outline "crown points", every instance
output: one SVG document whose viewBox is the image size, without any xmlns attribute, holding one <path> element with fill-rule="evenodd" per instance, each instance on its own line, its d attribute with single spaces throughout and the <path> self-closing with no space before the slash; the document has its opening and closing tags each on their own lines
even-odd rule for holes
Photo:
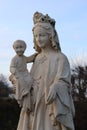
<svg viewBox="0 0 87 130">
<path fill-rule="evenodd" d="M 40 22 L 45 23 L 50 23 L 54 28 L 55 24 L 55 20 L 48 16 L 48 14 L 44 15 L 42 13 L 36 12 L 34 15 L 33 20 L 35 25 L 36 24 Z"/>
</svg>

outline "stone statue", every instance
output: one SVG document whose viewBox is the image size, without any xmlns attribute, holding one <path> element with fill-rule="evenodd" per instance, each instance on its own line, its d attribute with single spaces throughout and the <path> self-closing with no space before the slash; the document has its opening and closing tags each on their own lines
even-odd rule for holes
<svg viewBox="0 0 87 130">
<path fill-rule="evenodd" d="M 16 40 L 13 45 L 13 47 L 16 53 L 16 56 L 13 57 L 11 61 L 10 70 L 11 73 L 10 80 L 14 85 L 15 88 L 16 86 L 16 98 L 18 103 L 22 108 L 20 116 L 20 120 L 19 121 L 17 130 L 29 130 L 29 121 L 30 113 L 32 110 L 31 100 L 30 91 L 32 87 L 34 81 L 32 76 L 30 74 L 27 69 L 27 63 L 33 62 L 36 56 L 36 54 L 33 55 L 29 57 L 27 57 L 23 55 L 26 48 L 26 43 L 22 40 Z"/>
<path fill-rule="evenodd" d="M 55 27 L 55 20 L 50 17 L 47 15 L 43 15 L 42 13 L 36 12 L 33 18 L 34 22 L 33 33 L 34 42 L 34 46 L 35 50 L 39 53 L 37 55 L 35 54 L 29 58 L 26 58 L 23 54 L 26 47 L 24 44 L 24 46 L 20 46 L 19 49 L 17 48 L 16 47 L 18 43 L 14 44 L 13 46 L 17 54 L 13 59 L 10 68 L 12 75 L 15 75 L 16 81 L 18 85 L 17 87 L 24 88 L 24 91 L 20 93 L 21 97 L 21 99 L 24 97 L 25 104 L 24 107 L 28 108 L 29 114 L 25 111 L 27 109 L 21 110 L 21 111 L 19 123 L 18 128 L 17 130 L 74 130 L 74 126 L 73 119 L 75 113 L 74 106 L 71 94 L 71 89 L 72 91 L 71 85 L 71 81 L 70 66 L 67 58 L 61 51 L 61 49 L 58 36 Z M 25 64 L 31 61 L 34 61 L 29 75 Z M 28 93 L 25 99 L 25 92 Z M 34 110 L 31 106 L 34 105 Z M 31 89 L 32 91 L 32 97 L 31 94 Z M 20 51 L 17 52 L 17 50 L 20 50 Z M 32 102 L 32 105 L 29 104 Z M 33 116 L 31 116 L 32 114 L 33 112 Z"/>
<path fill-rule="evenodd" d="M 32 130 L 74 130 L 73 117 L 75 112 L 72 98 L 71 93 L 71 81 L 70 66 L 67 58 L 61 51 L 61 49 L 57 33 L 55 27 L 55 20 L 50 17 L 47 15 L 43 15 L 42 13 L 36 12 L 34 15 L 33 19 L 34 21 L 33 33 L 34 39 L 34 47 L 38 54 L 36 57 L 31 69 L 31 72 L 30 72 L 32 76 L 37 83 L 37 85 L 33 87 L 34 91 L 34 104 L 35 104 L 33 121 L 32 126 Z"/>
</svg>

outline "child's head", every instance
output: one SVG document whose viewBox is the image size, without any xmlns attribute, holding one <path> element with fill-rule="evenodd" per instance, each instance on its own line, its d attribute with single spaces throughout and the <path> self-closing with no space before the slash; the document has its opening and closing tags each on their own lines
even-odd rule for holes
<svg viewBox="0 0 87 130">
<path fill-rule="evenodd" d="M 17 40 L 13 43 L 13 47 L 18 56 L 22 56 L 26 48 L 26 44 L 25 41 L 21 40 Z"/>
</svg>

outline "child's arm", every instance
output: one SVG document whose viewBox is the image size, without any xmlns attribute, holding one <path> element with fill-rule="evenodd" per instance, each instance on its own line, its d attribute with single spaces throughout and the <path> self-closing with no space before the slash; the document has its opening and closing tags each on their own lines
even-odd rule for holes
<svg viewBox="0 0 87 130">
<path fill-rule="evenodd" d="M 17 61 L 14 57 L 11 61 L 10 67 L 10 71 L 16 78 L 17 76 Z"/>
<path fill-rule="evenodd" d="M 13 73 L 11 74 L 15 76 L 15 78 L 19 78 L 16 66 L 10 66 L 10 72 Z"/>
<path fill-rule="evenodd" d="M 10 71 L 14 76 L 16 72 L 16 68 L 14 66 L 10 66 Z"/>
<path fill-rule="evenodd" d="M 28 57 L 26 57 L 27 63 L 29 63 L 34 62 L 36 57 L 38 54 L 39 53 L 34 53 L 34 54 Z"/>
<path fill-rule="evenodd" d="M 16 63 L 14 57 L 11 61 L 10 67 L 10 71 L 14 76 L 16 72 Z"/>
</svg>

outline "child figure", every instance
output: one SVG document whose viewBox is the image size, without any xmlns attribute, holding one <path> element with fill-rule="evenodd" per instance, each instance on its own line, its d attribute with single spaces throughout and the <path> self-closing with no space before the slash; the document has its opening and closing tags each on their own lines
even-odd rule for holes
<svg viewBox="0 0 87 130">
<path fill-rule="evenodd" d="M 12 58 L 10 67 L 11 77 L 10 75 L 10 80 L 13 84 L 13 80 L 16 88 L 16 98 L 18 103 L 22 108 L 20 116 L 20 120 L 19 121 L 17 130 L 26 130 L 30 129 L 27 127 L 30 127 L 26 125 L 26 122 L 29 126 L 29 114 L 32 110 L 31 100 L 30 91 L 32 87 L 34 81 L 32 77 L 28 71 L 27 68 L 27 63 L 33 62 L 34 61 L 37 54 L 36 53 L 29 57 L 24 56 L 24 53 L 26 48 L 26 44 L 25 42 L 21 40 L 18 40 L 14 42 L 13 47 L 16 53 L 16 55 Z"/>
</svg>

